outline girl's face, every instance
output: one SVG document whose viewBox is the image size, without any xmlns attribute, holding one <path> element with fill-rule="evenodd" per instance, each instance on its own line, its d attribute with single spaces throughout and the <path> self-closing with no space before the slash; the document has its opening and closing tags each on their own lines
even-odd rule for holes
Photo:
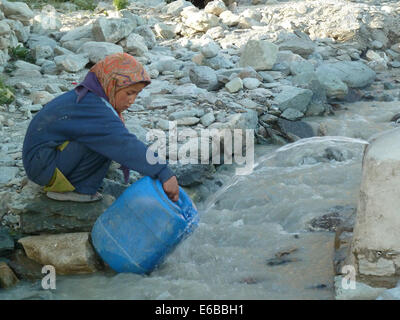
<svg viewBox="0 0 400 320">
<path fill-rule="evenodd" d="M 125 110 L 129 108 L 134 102 L 136 98 L 139 93 L 146 85 L 147 84 L 143 82 L 139 82 L 128 87 L 122 89 L 117 92 L 115 96 L 115 109 L 120 113 Z"/>
</svg>

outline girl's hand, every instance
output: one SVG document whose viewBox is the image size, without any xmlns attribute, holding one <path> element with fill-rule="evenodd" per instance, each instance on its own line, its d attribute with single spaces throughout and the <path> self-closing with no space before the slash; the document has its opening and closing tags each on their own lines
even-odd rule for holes
<svg viewBox="0 0 400 320">
<path fill-rule="evenodd" d="M 178 182 L 176 176 L 172 176 L 172 177 L 163 183 L 163 185 L 162 185 L 164 190 L 167 195 L 172 201 L 177 202 L 179 198 L 179 187 Z"/>
</svg>

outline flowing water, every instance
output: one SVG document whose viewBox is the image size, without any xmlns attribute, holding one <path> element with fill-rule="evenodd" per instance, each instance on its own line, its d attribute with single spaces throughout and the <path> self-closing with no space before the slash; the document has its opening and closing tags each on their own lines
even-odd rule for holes
<svg viewBox="0 0 400 320">
<path fill-rule="evenodd" d="M 307 138 L 282 147 L 266 145 L 256 145 L 254 170 L 250 175 L 235 176 L 235 165 L 220 165 L 213 180 L 207 181 L 199 190 L 208 190 L 208 197 L 196 204 L 200 213 L 200 224 L 194 233 L 179 245 L 160 267 L 148 276 L 102 272 L 90 275 L 70 276 L 57 276 L 56 290 L 42 290 L 40 281 L 35 283 L 21 282 L 14 288 L 0 293 L 0 299 L 334 299 L 333 279 L 334 275 L 333 266 L 334 234 L 330 232 L 311 232 L 308 227 L 309 220 L 327 213 L 331 208 L 339 206 L 356 206 L 361 178 L 361 163 L 366 141 L 350 135 Z M 362 117 L 356 130 L 371 129 L 364 122 L 372 123 L 377 119 Z M 382 125 L 371 133 L 375 133 L 390 128 L 389 121 L 382 121 Z M 367 104 L 354 110 L 359 114 L 363 108 L 377 108 Z M 391 109 L 395 105 L 384 104 L 381 112 Z M 346 119 L 342 119 L 343 126 L 347 125 Z M 335 120 L 324 118 L 327 122 Z M 355 118 L 347 117 L 351 122 Z"/>
</svg>

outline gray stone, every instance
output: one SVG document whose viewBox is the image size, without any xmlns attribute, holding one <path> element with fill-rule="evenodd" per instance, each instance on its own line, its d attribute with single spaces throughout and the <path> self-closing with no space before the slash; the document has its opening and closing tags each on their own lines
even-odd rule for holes
<svg viewBox="0 0 400 320">
<path fill-rule="evenodd" d="M 73 29 L 69 31 L 63 36 L 61 37 L 60 42 L 62 43 L 75 40 L 79 40 L 85 38 L 91 38 L 92 36 L 92 25 L 85 25 Z"/>
<path fill-rule="evenodd" d="M 212 14 L 209 14 L 203 11 L 199 11 L 199 12 L 192 13 L 184 22 L 185 25 L 197 31 L 204 32 L 213 27 L 215 27 L 219 24 L 219 20 L 218 17 Z"/>
<path fill-rule="evenodd" d="M 54 61 L 59 69 L 62 70 L 69 72 L 77 72 L 83 69 L 89 61 L 89 59 L 86 55 L 80 54 L 68 54 L 70 55 L 65 55 L 54 57 Z"/>
<path fill-rule="evenodd" d="M 218 79 L 216 74 L 214 70 L 209 67 L 205 66 L 196 66 L 192 68 L 191 68 L 189 72 L 189 76 L 191 81 L 199 87 L 210 91 L 215 90 L 219 87 Z"/>
<path fill-rule="evenodd" d="M 229 69 L 234 67 L 234 64 L 227 58 L 223 55 L 219 54 L 217 56 L 210 58 L 206 58 L 202 59 L 201 63 L 202 65 L 210 67 L 215 70 L 224 69 Z"/>
<path fill-rule="evenodd" d="M 7 255 L 13 251 L 14 249 L 14 241 L 12 237 L 10 236 L 8 228 L 2 227 L 0 225 L 0 257 L 3 256 Z"/>
<path fill-rule="evenodd" d="M 85 43 L 77 50 L 78 55 L 79 54 L 83 54 L 89 57 L 90 62 L 95 63 L 99 62 L 99 61 L 104 59 L 106 56 L 117 53 L 121 53 L 123 52 L 123 48 L 119 45 L 113 44 L 115 43 L 103 42 L 90 41 Z"/>
<path fill-rule="evenodd" d="M 282 132 L 286 134 L 291 134 L 295 135 L 300 138 L 307 138 L 315 136 L 312 127 L 308 124 L 304 122 L 300 121 L 289 121 L 287 120 L 274 117 L 274 123 L 276 123 Z M 265 122 L 271 121 L 271 118 L 267 119 L 265 119 L 266 121 Z"/>
<path fill-rule="evenodd" d="M 44 59 L 45 59 L 52 56 L 53 54 L 53 49 L 49 46 L 48 45 L 44 46 L 38 45 L 32 50 L 32 54 L 35 60 Z"/>
<path fill-rule="evenodd" d="M 132 32 L 135 26 L 129 19 L 121 18 L 123 19 L 99 17 L 93 24 L 92 32 L 94 39 L 97 41 L 116 43 L 126 37 Z"/>
<path fill-rule="evenodd" d="M 307 57 L 312 53 L 314 52 L 316 46 L 315 45 L 312 41 L 310 41 L 298 38 L 299 39 L 291 39 L 279 44 L 279 50 L 289 50 L 301 56 L 306 58 Z"/>
<path fill-rule="evenodd" d="M 0 185 L 5 185 L 14 179 L 19 171 L 20 170 L 16 167 L 10 167 L 2 166 L 0 170 Z"/>
<path fill-rule="evenodd" d="M 235 93 L 243 89 L 243 82 L 241 78 L 237 77 L 235 77 L 225 85 L 226 89 L 231 93 Z"/>
<path fill-rule="evenodd" d="M 53 50 L 58 44 L 55 40 L 48 37 L 49 36 L 34 34 L 30 34 L 29 38 L 27 42 L 29 48 L 32 49 L 39 45 L 40 46 L 50 46 Z"/>
<path fill-rule="evenodd" d="M 202 55 L 206 58 L 212 58 L 217 56 L 220 50 L 220 47 L 213 41 L 212 41 L 203 46 L 202 45 L 201 51 Z"/>
<path fill-rule="evenodd" d="M 34 18 L 34 14 L 33 12 L 26 3 L 20 2 L 12 2 L 4 0 L 0 1 L 0 10 L 2 10 L 5 16 L 10 19 L 18 20 L 25 23 L 28 23 L 30 19 Z"/>
<path fill-rule="evenodd" d="M 356 281 L 354 284 L 356 288 L 348 288 L 343 286 L 343 282 L 347 286 L 349 286 L 348 280 L 342 276 L 335 276 L 335 290 L 336 294 L 335 299 L 338 300 L 374 300 L 378 298 L 381 294 L 385 292 L 386 288 L 375 288 L 361 282 Z"/>
<path fill-rule="evenodd" d="M 41 68 L 41 72 L 44 74 L 55 75 L 59 73 L 59 70 L 56 64 L 52 61 L 46 61 L 46 62 L 42 64 Z"/>
<path fill-rule="evenodd" d="M 185 118 L 180 118 L 176 120 L 177 124 L 177 125 L 184 126 L 189 126 L 194 125 L 200 122 L 200 119 L 196 117 L 183 117 Z"/>
<path fill-rule="evenodd" d="M 120 43 L 124 48 L 126 53 L 127 52 L 135 56 L 144 56 L 148 51 L 148 47 L 147 47 L 145 39 L 141 36 L 135 33 L 131 33 L 128 37 L 120 42 Z"/>
<path fill-rule="evenodd" d="M 324 64 L 317 68 L 317 74 L 330 74 L 334 75 L 339 78 L 342 82 L 346 83 L 348 87 L 353 88 L 362 88 L 370 84 L 374 81 L 376 77 L 376 73 L 371 69 L 363 63 L 359 61 L 344 61 L 342 62 L 331 63 L 329 64 Z"/>
<path fill-rule="evenodd" d="M 328 72 L 328 70 L 322 69 L 317 69 L 316 75 L 317 75 L 318 80 L 322 85 L 326 91 L 326 94 L 328 98 L 336 98 L 341 99 L 345 97 L 348 93 L 349 89 L 347 85 L 341 79 L 338 75 L 334 73 Z"/>
<path fill-rule="evenodd" d="M 213 164 L 180 164 L 179 162 L 176 164 L 171 164 L 169 165 L 172 171 L 176 174 L 179 185 L 186 187 L 195 186 L 203 183 L 206 178 L 211 178 L 214 172 L 215 172 L 215 168 Z"/>
<path fill-rule="evenodd" d="M 27 280 L 31 281 L 40 280 L 43 278 L 43 274 L 41 273 L 42 265 L 32 260 L 27 257 L 22 249 L 18 249 L 14 251 L 10 259 L 9 265 L 18 278 L 22 280 Z"/>
<path fill-rule="evenodd" d="M 207 114 L 203 115 L 200 119 L 201 123 L 206 127 L 207 127 L 212 124 L 215 120 L 215 117 L 213 112 L 208 112 Z"/>
<path fill-rule="evenodd" d="M 244 48 L 239 61 L 239 66 L 244 67 L 249 66 L 253 67 L 256 71 L 263 70 L 271 70 L 275 63 L 277 58 L 278 51 L 278 47 L 274 44 L 267 41 L 261 40 L 260 41 L 254 40 L 249 40 Z"/>
<path fill-rule="evenodd" d="M 175 16 L 179 15 L 183 8 L 188 7 L 193 7 L 193 4 L 189 1 L 182 0 L 178 0 L 170 3 L 163 8 L 163 12 L 164 12 L 170 15 Z"/>
<path fill-rule="evenodd" d="M 281 117 L 288 120 L 295 121 L 301 119 L 304 115 L 303 113 L 295 109 L 291 108 L 287 108 L 282 112 Z"/>
<path fill-rule="evenodd" d="M 163 23 L 157 23 L 154 27 L 154 29 L 156 33 L 160 38 L 165 39 L 173 39 L 175 36 L 175 30 L 174 26 Z"/>
<path fill-rule="evenodd" d="M 145 25 L 144 26 L 140 26 L 135 29 L 134 32 L 143 37 L 143 38 L 148 49 L 152 49 L 157 43 L 155 35 L 149 26 Z"/>
<path fill-rule="evenodd" d="M 313 94 L 311 90 L 294 87 L 288 86 L 282 86 L 282 91 L 275 97 L 274 101 L 277 105 L 280 110 L 283 111 L 288 108 L 295 109 L 303 113 L 306 112 L 308 106 L 311 101 Z"/>
<path fill-rule="evenodd" d="M 48 199 L 44 194 L 26 203 L 24 210 L 20 215 L 20 225 L 21 231 L 25 234 L 56 233 L 83 232 L 90 232 L 96 220 L 113 202 L 114 198 L 106 194 L 102 200 L 94 203 L 87 203 L 59 202 L 54 200 Z"/>
</svg>

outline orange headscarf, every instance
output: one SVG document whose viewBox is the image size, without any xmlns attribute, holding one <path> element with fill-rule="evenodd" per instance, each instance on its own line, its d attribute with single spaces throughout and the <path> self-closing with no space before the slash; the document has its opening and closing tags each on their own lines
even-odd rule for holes
<svg viewBox="0 0 400 320">
<path fill-rule="evenodd" d="M 126 53 L 117 53 L 108 56 L 94 65 L 89 71 L 95 73 L 96 76 L 109 100 L 110 104 L 115 108 L 115 94 L 121 89 L 140 82 L 148 83 L 146 85 L 150 84 L 151 79 L 141 64 L 132 56 Z M 116 110 L 123 123 L 124 121 L 122 114 Z"/>
</svg>

